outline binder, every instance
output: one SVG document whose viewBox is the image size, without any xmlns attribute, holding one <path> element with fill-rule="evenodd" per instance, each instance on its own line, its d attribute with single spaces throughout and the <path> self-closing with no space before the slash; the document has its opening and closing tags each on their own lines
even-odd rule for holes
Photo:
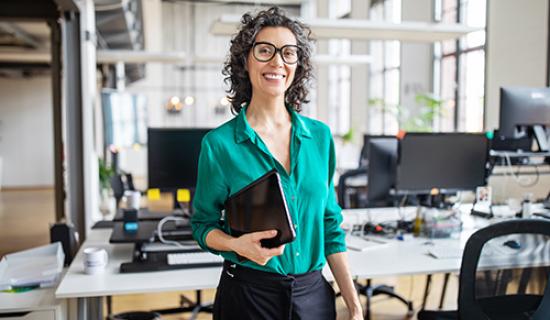
<svg viewBox="0 0 550 320">
<path fill-rule="evenodd" d="M 296 238 L 296 233 L 290 216 L 278 173 L 274 168 L 231 196 L 226 201 L 224 205 L 225 209 L 225 218 L 229 226 L 231 235 L 238 236 L 247 233 L 270 230 L 277 230 L 277 235 L 273 238 L 267 239 L 263 239 L 261 243 L 263 247 L 272 248 L 292 241 Z"/>
</svg>

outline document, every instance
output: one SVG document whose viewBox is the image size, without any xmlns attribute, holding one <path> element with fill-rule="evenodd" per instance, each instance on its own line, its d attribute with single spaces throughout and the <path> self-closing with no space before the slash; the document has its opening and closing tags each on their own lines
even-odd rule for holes
<svg viewBox="0 0 550 320">
<path fill-rule="evenodd" d="M 6 290 L 19 287 L 28 286 L 37 286 L 44 287 L 53 286 L 56 282 L 62 270 L 64 262 L 64 253 L 60 242 L 14 253 L 4 256 L 0 262 L 0 290 Z"/>
</svg>

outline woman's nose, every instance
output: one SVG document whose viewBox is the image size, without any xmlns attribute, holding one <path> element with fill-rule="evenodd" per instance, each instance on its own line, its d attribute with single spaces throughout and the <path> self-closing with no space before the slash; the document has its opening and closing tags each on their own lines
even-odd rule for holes
<svg viewBox="0 0 550 320">
<path fill-rule="evenodd" d="M 275 56 L 270 60 L 271 65 L 276 66 L 281 66 L 285 63 L 284 62 L 281 55 L 282 53 L 280 51 L 275 54 Z"/>
</svg>

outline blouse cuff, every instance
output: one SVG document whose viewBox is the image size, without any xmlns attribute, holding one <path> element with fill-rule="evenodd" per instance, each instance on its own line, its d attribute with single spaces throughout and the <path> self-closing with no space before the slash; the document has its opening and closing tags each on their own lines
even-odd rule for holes
<svg viewBox="0 0 550 320">
<path fill-rule="evenodd" d="M 221 230 L 221 229 L 215 226 L 210 226 L 206 228 L 201 237 L 200 241 L 198 241 L 199 246 L 203 249 L 203 250 L 208 251 L 214 254 L 219 255 L 221 254 L 221 251 L 218 251 L 211 248 L 207 246 L 206 239 L 207 235 L 213 230 L 216 229 Z"/>
<path fill-rule="evenodd" d="M 325 257 L 327 257 L 335 253 L 346 252 L 347 250 L 346 245 L 344 244 L 332 244 L 334 245 L 326 246 L 325 249 Z"/>
</svg>

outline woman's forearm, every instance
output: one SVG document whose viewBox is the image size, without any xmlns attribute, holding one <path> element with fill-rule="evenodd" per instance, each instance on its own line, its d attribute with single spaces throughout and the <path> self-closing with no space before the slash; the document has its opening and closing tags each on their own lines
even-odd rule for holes
<svg viewBox="0 0 550 320">
<path fill-rule="evenodd" d="M 205 240 L 208 247 L 214 250 L 219 251 L 234 251 L 233 241 L 235 238 L 218 229 L 212 229 L 207 235 Z"/>
<path fill-rule="evenodd" d="M 339 253 L 335 253 L 327 256 L 327 260 L 332 273 L 337 283 L 345 303 L 348 309 L 351 314 L 357 314 L 361 315 L 362 313 L 360 302 L 349 270 L 347 252 L 341 252 Z"/>
</svg>

